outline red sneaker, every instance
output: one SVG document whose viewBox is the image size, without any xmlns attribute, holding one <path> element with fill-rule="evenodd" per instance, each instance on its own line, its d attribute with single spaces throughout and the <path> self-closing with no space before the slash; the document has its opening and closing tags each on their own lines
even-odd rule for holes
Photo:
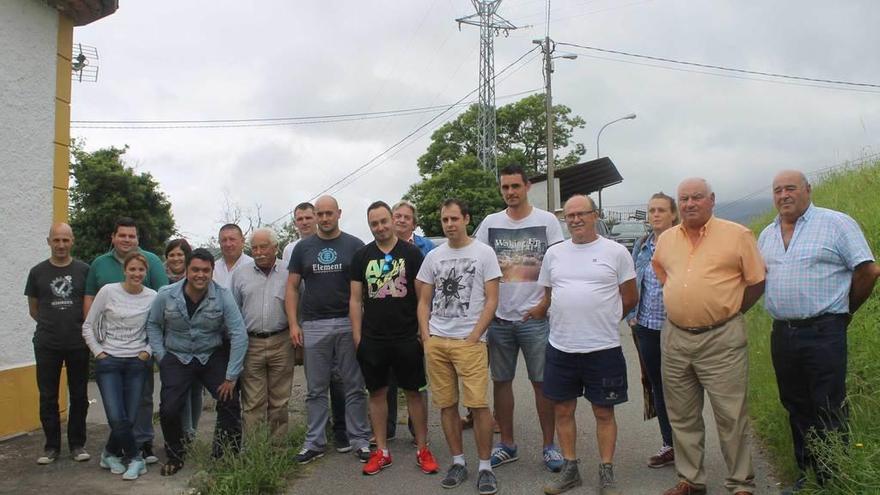
<svg viewBox="0 0 880 495">
<path fill-rule="evenodd" d="M 439 466 L 430 450 L 427 447 L 417 452 L 417 463 L 425 474 L 436 474 L 439 470 Z"/>
<path fill-rule="evenodd" d="M 383 455 L 381 450 L 378 449 L 373 451 L 363 468 L 363 475 L 374 475 L 378 473 L 382 470 L 392 465 L 392 459 L 390 455 Z"/>
</svg>

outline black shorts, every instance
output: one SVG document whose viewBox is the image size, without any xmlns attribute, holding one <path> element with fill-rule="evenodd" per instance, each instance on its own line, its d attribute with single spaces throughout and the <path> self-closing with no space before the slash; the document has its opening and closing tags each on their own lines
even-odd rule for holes
<svg viewBox="0 0 880 495">
<path fill-rule="evenodd" d="M 364 336 L 357 350 L 357 358 L 368 391 L 372 392 L 387 386 L 393 373 L 399 387 L 405 390 L 418 391 L 427 385 L 424 360 L 424 353 L 422 345 L 416 337 L 391 340 L 377 340 Z"/>
<path fill-rule="evenodd" d="M 555 401 L 566 401 L 575 399 L 582 395 L 593 404 L 599 406 L 612 406 L 628 401 L 626 363 L 621 347 L 617 347 L 588 353 L 568 353 L 558 350 L 548 343 L 546 347 L 543 392 L 548 399 Z"/>
</svg>

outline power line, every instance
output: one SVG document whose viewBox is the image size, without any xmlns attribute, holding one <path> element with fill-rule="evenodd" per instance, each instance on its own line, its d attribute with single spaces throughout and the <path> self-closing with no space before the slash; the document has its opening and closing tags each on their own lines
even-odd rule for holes
<svg viewBox="0 0 880 495">
<path fill-rule="evenodd" d="M 330 185 L 313 196 L 310 201 L 314 200 L 363 170 L 402 144 L 420 131 L 428 126 L 450 110 L 460 104 L 479 90 L 479 88 L 475 88 L 458 100 L 424 123 L 390 146 Z M 533 47 L 518 58 L 495 74 L 495 79 L 517 64 L 539 47 Z M 290 210 L 267 225 L 273 225 L 287 217 L 294 211 Z"/>
<path fill-rule="evenodd" d="M 656 61 L 723 71 L 769 77 L 811 82 L 869 88 L 880 88 L 880 84 L 867 83 L 838 80 L 797 76 L 779 73 L 759 71 L 728 67 L 717 65 L 700 63 L 685 61 L 662 57 L 639 54 L 617 50 L 608 49 L 572 43 L 559 42 L 556 44 L 606 53 Z"/>
</svg>

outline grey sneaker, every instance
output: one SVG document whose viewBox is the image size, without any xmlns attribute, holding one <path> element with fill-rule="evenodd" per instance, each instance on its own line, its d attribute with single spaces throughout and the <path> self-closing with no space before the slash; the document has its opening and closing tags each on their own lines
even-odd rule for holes
<svg viewBox="0 0 880 495">
<path fill-rule="evenodd" d="M 621 493 L 617 487 L 614 479 L 613 464 L 609 463 L 604 463 L 599 465 L 599 479 L 600 495 L 621 495 Z"/>
<path fill-rule="evenodd" d="M 565 492 L 571 489 L 582 485 L 582 480 L 579 473 L 578 464 L 578 460 L 570 460 L 566 459 L 563 463 L 559 476 L 544 486 L 544 493 L 548 495 L 557 495 Z"/>
<path fill-rule="evenodd" d="M 78 462 L 82 462 L 90 460 L 90 454 L 82 447 L 79 447 L 72 449 L 71 454 L 72 459 Z"/>
<path fill-rule="evenodd" d="M 496 476 L 492 470 L 480 470 L 478 475 L 477 484 L 478 491 L 480 495 L 493 495 L 498 492 Z"/>
<path fill-rule="evenodd" d="M 38 458 L 36 462 L 41 465 L 46 465 L 51 463 L 55 461 L 58 457 L 58 451 L 53 449 L 46 449 L 43 454 L 43 455 Z"/>
<path fill-rule="evenodd" d="M 441 487 L 449 489 L 458 487 L 460 485 L 467 479 L 467 470 L 465 466 L 460 464 L 453 464 L 447 472 L 445 477 L 441 481 Z"/>
</svg>

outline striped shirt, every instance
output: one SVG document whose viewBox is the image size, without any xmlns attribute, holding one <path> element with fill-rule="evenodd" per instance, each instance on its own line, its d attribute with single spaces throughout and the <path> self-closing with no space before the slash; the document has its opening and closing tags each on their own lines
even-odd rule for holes
<svg viewBox="0 0 880 495">
<path fill-rule="evenodd" d="M 655 330 L 661 330 L 666 317 L 666 311 L 663 302 L 663 289 L 650 262 L 648 262 L 644 265 L 640 290 L 640 298 L 638 308 L 638 314 L 637 323 L 643 327 Z M 655 249 L 654 237 L 652 233 L 645 242 L 646 246 L 642 249 L 647 249 L 650 254 L 645 253 L 639 255 L 646 255 L 650 258 L 653 254 Z"/>
<path fill-rule="evenodd" d="M 779 216 L 760 233 L 758 244 L 767 267 L 764 305 L 771 317 L 778 320 L 804 319 L 827 313 L 837 313 L 844 314 L 849 312 L 849 295 L 853 271 L 859 264 L 875 259 L 858 224 L 846 214 L 829 209 L 817 207 L 811 204 L 797 221 L 787 251 L 783 242 Z"/>
</svg>

